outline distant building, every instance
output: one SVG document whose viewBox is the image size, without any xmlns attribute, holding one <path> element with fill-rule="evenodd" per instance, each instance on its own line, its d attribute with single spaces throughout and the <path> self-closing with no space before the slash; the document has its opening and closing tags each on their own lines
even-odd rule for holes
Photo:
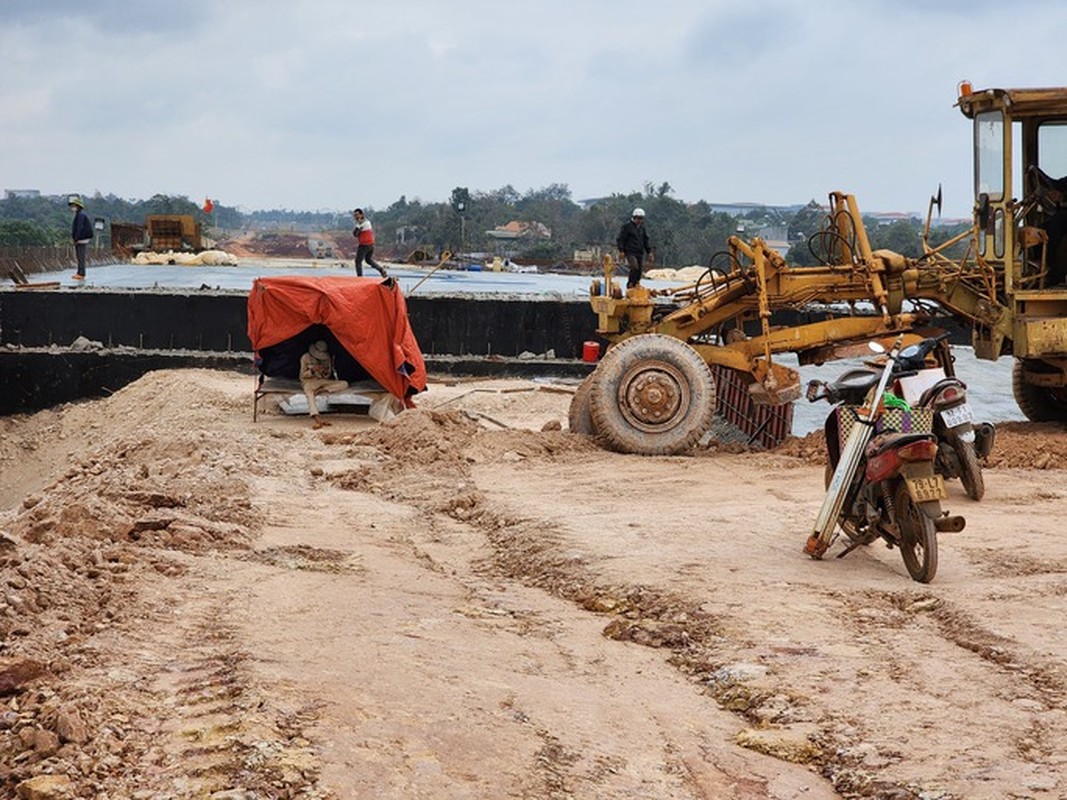
<svg viewBox="0 0 1067 800">
<path fill-rule="evenodd" d="M 751 212 L 765 210 L 793 215 L 805 205 L 801 204 L 784 206 L 778 206 L 752 202 L 740 202 L 736 203 L 707 203 L 708 208 L 713 212 L 725 214 L 736 217 L 741 217 Z"/>
<path fill-rule="evenodd" d="M 943 218 L 934 216 L 931 221 L 931 228 L 965 226 L 969 226 L 973 224 L 973 220 L 971 217 L 963 218 Z"/>
<path fill-rule="evenodd" d="M 512 221 L 504 225 L 485 232 L 486 235 L 495 240 L 538 239 L 550 239 L 552 235 L 551 230 L 540 222 L 528 222 Z"/>
<path fill-rule="evenodd" d="M 599 245 L 595 245 L 588 248 L 574 250 L 572 260 L 577 264 L 597 264 L 601 263 L 605 253 L 603 248 Z"/>
<path fill-rule="evenodd" d="M 4 191 L 7 199 L 20 198 L 39 198 L 41 195 L 39 190 L 33 189 L 9 189 Z"/>
<path fill-rule="evenodd" d="M 788 232 L 786 226 L 767 226 L 760 229 L 756 235 L 760 238 L 770 247 L 777 251 L 784 257 L 788 251 L 790 246 L 788 239 Z"/>
<path fill-rule="evenodd" d="M 913 221 L 922 219 L 922 215 L 917 212 L 865 212 L 862 216 L 871 218 L 882 224 L 890 224 L 901 221 Z"/>
</svg>

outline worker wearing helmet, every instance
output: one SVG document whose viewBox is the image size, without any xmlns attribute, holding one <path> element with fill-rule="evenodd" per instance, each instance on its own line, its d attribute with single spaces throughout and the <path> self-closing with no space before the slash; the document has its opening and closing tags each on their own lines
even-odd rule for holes
<svg viewBox="0 0 1067 800">
<path fill-rule="evenodd" d="M 625 259 L 629 267 L 627 288 L 635 287 L 639 285 L 642 275 L 642 270 L 646 255 L 650 256 L 649 261 L 653 260 L 651 243 L 644 225 L 645 214 L 643 209 L 638 207 L 633 210 L 630 220 L 623 225 L 617 237 L 616 242 L 620 255 L 620 260 Z"/>
</svg>

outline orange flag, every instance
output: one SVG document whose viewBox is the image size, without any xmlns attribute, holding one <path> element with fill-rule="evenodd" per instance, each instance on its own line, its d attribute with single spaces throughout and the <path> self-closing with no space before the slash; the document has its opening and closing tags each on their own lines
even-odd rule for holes
<svg viewBox="0 0 1067 800">
<path fill-rule="evenodd" d="M 214 208 L 214 202 L 209 198 L 205 198 L 205 202 L 203 208 L 203 212 L 206 214 L 211 214 Z"/>
</svg>

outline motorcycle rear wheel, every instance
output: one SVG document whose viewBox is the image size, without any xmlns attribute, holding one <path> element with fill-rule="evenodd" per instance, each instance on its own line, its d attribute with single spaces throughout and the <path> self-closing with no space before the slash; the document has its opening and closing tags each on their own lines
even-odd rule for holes
<svg viewBox="0 0 1067 800">
<path fill-rule="evenodd" d="M 894 515 L 899 536 L 898 545 L 906 567 L 911 577 L 917 582 L 930 583 L 936 574 L 938 563 L 937 540 L 934 522 L 919 507 L 911 497 L 904 482 L 900 480 L 894 492 Z"/>
<path fill-rule="evenodd" d="M 984 479 L 981 466 L 973 442 L 955 441 L 955 447 L 960 465 L 960 479 L 968 496 L 975 501 L 981 500 L 985 492 Z"/>
</svg>

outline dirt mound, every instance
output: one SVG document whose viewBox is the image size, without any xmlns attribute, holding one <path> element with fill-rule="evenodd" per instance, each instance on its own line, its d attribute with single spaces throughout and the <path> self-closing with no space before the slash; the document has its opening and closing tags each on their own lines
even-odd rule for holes
<svg viewBox="0 0 1067 800">
<path fill-rule="evenodd" d="M 985 468 L 1059 469 L 1067 469 L 1067 430 L 1063 425 L 1054 423 L 1007 422 L 997 424 L 994 446 L 984 463 Z M 790 437 L 774 450 L 776 454 L 795 457 L 809 464 L 826 464 L 825 436 L 822 431 L 815 431 L 803 437 Z"/>
<path fill-rule="evenodd" d="M 255 232 L 224 239 L 218 242 L 217 247 L 240 257 L 310 258 L 314 257 L 309 248 L 309 240 L 317 240 L 332 246 L 332 258 L 348 258 L 354 254 L 354 237 L 348 237 L 352 243 L 332 232 L 299 233 Z"/>
</svg>

